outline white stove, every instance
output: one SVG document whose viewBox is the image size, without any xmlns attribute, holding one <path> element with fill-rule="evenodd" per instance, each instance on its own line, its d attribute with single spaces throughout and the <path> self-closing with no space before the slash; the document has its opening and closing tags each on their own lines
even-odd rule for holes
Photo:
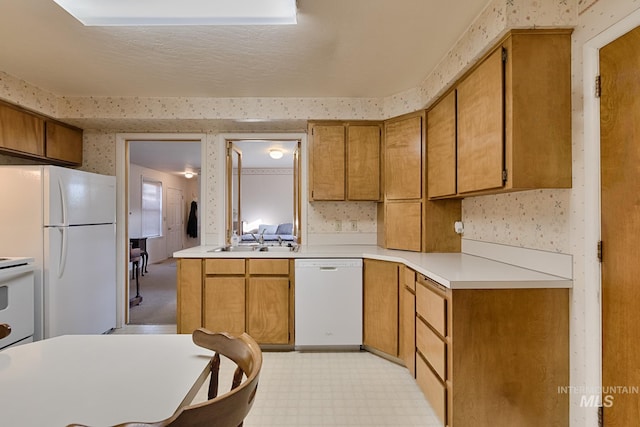
<svg viewBox="0 0 640 427">
<path fill-rule="evenodd" d="M 14 267 L 28 264 L 34 262 L 34 258 L 20 257 L 0 257 L 0 269 L 2 269 Z"/>
<path fill-rule="evenodd" d="M 34 259 L 23 257 L 0 257 L 0 338 L 0 351 L 5 348 L 33 341 L 34 327 Z"/>
</svg>

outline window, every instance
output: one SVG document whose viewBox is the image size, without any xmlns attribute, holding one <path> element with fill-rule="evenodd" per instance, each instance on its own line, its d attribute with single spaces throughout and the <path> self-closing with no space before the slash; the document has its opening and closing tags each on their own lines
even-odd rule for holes
<svg viewBox="0 0 640 427">
<path fill-rule="evenodd" d="M 162 182 L 148 180 L 143 177 L 142 188 L 142 237 L 158 237 L 162 235 Z"/>
</svg>

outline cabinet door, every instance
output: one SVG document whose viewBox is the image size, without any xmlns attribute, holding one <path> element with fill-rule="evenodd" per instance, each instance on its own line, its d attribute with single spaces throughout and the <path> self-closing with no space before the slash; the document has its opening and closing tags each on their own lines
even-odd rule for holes
<svg viewBox="0 0 640 427">
<path fill-rule="evenodd" d="M 213 331 L 222 331 L 237 335 L 245 332 L 245 277 L 217 276 L 213 276 L 205 278 L 205 288 L 204 327 Z"/>
<path fill-rule="evenodd" d="M 196 329 L 202 326 L 202 259 L 178 259 L 177 264 L 177 332 L 190 334 Z"/>
<path fill-rule="evenodd" d="M 247 318 L 248 324 L 247 332 L 260 344 L 288 344 L 289 340 L 289 277 L 253 277 L 249 279 L 247 306 L 248 314 Z"/>
<path fill-rule="evenodd" d="M 40 156 L 44 156 L 44 120 L 36 116 L 0 103 L 0 148 L 4 148 L 10 150 Z"/>
<path fill-rule="evenodd" d="M 83 151 L 82 131 L 78 129 L 68 127 L 51 121 L 46 121 L 46 148 L 45 153 L 46 157 L 56 160 L 58 160 L 76 165 L 82 165 Z"/>
<path fill-rule="evenodd" d="M 415 289 L 415 271 L 403 266 L 401 268 L 403 279 L 400 286 L 400 311 L 399 315 L 400 323 L 399 327 L 400 331 L 399 336 L 399 356 L 404 362 L 410 373 L 415 376 L 416 338 L 416 324 L 415 295 L 412 291 L 408 282 L 412 282 L 411 284 Z"/>
<path fill-rule="evenodd" d="M 504 153 L 503 82 L 504 71 L 501 47 L 492 54 L 458 85 L 457 90 L 458 125 L 458 174 L 457 178 L 458 192 L 461 193 L 499 188 L 503 186 Z"/>
<path fill-rule="evenodd" d="M 383 261 L 364 259 L 363 297 L 364 335 L 363 340 L 366 345 L 393 356 L 398 356 L 398 267 L 395 263 Z"/>
<path fill-rule="evenodd" d="M 312 140 L 310 152 L 310 200 L 345 200 L 345 127 L 342 125 L 314 125 L 312 128 Z"/>
<path fill-rule="evenodd" d="M 414 199 L 421 199 L 422 193 L 422 116 L 414 116 L 385 123 L 385 196 L 387 200 Z"/>
<path fill-rule="evenodd" d="M 385 217 L 384 221 L 385 233 L 385 240 L 386 248 L 415 251 L 421 251 L 422 231 L 422 203 L 418 201 L 400 202 L 385 202 Z"/>
<path fill-rule="evenodd" d="M 427 170 L 428 174 L 427 185 L 429 198 L 448 196 L 456 194 L 456 92 L 452 91 L 427 113 Z"/>
<path fill-rule="evenodd" d="M 380 146 L 381 130 L 379 126 L 375 125 L 350 125 L 347 129 L 347 199 L 356 201 L 361 200 L 378 201 L 380 197 Z"/>
</svg>

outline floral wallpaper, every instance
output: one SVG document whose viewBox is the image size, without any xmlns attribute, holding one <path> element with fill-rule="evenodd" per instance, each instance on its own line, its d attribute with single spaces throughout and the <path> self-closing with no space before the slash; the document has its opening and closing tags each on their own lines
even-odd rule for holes
<svg viewBox="0 0 640 427">
<path fill-rule="evenodd" d="M 563 253 L 570 253 L 569 236 L 567 232 L 569 225 L 569 210 L 570 190 L 533 190 L 487 196 L 481 196 L 464 199 L 462 206 L 462 216 L 464 224 L 464 239 L 470 239 Z"/>
<path fill-rule="evenodd" d="M 377 203 L 373 202 L 313 202 L 308 204 L 307 213 L 308 226 L 307 230 L 309 234 L 357 233 L 376 233 L 377 227 L 376 215 Z M 355 226 L 356 230 L 352 229 L 352 221 L 356 221 Z M 339 231 L 335 226 L 339 222 Z"/>
</svg>

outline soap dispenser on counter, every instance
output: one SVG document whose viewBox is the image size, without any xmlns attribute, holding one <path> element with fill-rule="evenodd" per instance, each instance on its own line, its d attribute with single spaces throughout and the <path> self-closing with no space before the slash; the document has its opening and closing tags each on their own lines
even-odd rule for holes
<svg viewBox="0 0 640 427">
<path fill-rule="evenodd" d="M 231 246 L 234 247 L 238 246 L 240 239 L 236 231 L 233 231 L 233 233 L 231 239 Z"/>
</svg>

